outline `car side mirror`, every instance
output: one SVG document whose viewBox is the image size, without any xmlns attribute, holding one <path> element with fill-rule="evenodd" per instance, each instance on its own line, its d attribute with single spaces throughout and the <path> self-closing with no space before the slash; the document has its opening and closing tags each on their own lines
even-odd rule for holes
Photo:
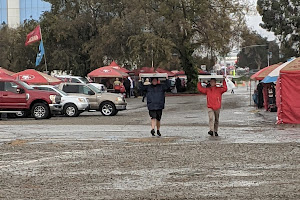
<svg viewBox="0 0 300 200">
<path fill-rule="evenodd" d="M 88 95 L 94 95 L 96 94 L 92 91 L 88 91 Z"/>
<path fill-rule="evenodd" d="M 16 91 L 18 94 L 22 94 L 26 92 L 25 91 L 23 88 L 17 88 Z"/>
</svg>

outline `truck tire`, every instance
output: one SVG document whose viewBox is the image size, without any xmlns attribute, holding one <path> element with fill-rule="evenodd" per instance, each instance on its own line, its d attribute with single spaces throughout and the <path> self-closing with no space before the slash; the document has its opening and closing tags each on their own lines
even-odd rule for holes
<svg viewBox="0 0 300 200">
<path fill-rule="evenodd" d="M 30 112 L 26 110 L 27 111 L 21 111 L 15 114 L 17 118 L 25 118 L 29 116 L 30 114 Z"/>
<path fill-rule="evenodd" d="M 111 102 L 105 102 L 101 104 L 100 109 L 101 112 L 103 116 L 112 116 L 116 115 L 117 111 L 115 105 Z"/>
<path fill-rule="evenodd" d="M 49 118 L 50 115 L 51 117 L 50 113 L 48 105 L 47 105 L 44 103 L 35 103 L 32 108 L 31 112 L 33 117 L 36 119 L 45 119 Z"/>
<path fill-rule="evenodd" d="M 74 104 L 66 104 L 63 109 L 63 112 L 65 116 L 70 117 L 78 117 L 80 113 L 78 110 L 77 106 Z"/>
</svg>

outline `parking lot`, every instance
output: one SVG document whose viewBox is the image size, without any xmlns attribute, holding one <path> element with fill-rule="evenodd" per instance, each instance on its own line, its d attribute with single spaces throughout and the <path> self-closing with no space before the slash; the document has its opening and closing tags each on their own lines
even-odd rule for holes
<svg viewBox="0 0 300 200">
<path fill-rule="evenodd" d="M 300 151 L 300 127 L 294 126 L 275 126 L 275 120 L 276 114 L 257 110 L 249 104 L 249 95 L 246 88 L 238 88 L 235 94 L 225 94 L 220 119 L 220 137 L 208 137 L 207 114 L 205 105 L 205 96 L 173 96 L 167 97 L 166 108 L 163 114 L 162 127 L 162 138 L 150 137 L 149 115 L 145 104 L 138 98 L 128 100 L 128 110 L 119 112 L 117 116 L 105 117 L 98 112 L 86 112 L 76 118 L 71 118 L 59 116 L 48 120 L 20 119 L 3 119 L 0 123 L 0 199 L 7 199 L 300 199 L 299 155 Z"/>
</svg>

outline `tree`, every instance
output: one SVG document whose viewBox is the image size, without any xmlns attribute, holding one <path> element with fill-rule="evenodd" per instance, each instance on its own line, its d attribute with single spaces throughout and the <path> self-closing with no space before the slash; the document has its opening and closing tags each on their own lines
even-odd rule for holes
<svg viewBox="0 0 300 200">
<path fill-rule="evenodd" d="M 51 10 L 43 14 L 40 21 L 49 70 L 57 69 L 70 71 L 74 74 L 84 76 L 92 70 L 105 64 L 112 60 L 116 60 L 126 65 L 151 66 L 153 61 L 154 67 L 163 67 L 172 64 L 176 65 L 180 64 L 188 76 L 188 86 L 191 91 L 195 91 L 196 87 L 199 61 L 202 58 L 211 62 L 219 55 L 224 55 L 229 52 L 232 45 L 233 37 L 237 36 L 237 29 L 242 22 L 243 8 L 240 4 L 240 0 L 155 0 L 88 0 L 84 1 L 78 0 L 44 0 L 52 4 Z M 19 46 L 25 44 L 20 40 L 25 40 L 26 36 L 34 27 L 37 23 L 32 21 L 24 24 L 16 32 L 20 41 L 12 46 L 19 48 L 13 55 L 21 55 L 22 61 L 27 63 L 26 67 L 30 66 L 35 60 L 37 51 L 35 44 L 29 47 Z M 45 69 L 42 64 L 38 69 Z"/>
<path fill-rule="evenodd" d="M 243 49 L 239 52 L 238 57 L 238 61 L 237 66 L 242 67 L 248 67 L 251 69 L 260 69 L 265 67 L 268 66 L 268 54 L 270 51 L 270 65 L 275 64 L 279 62 L 279 48 L 278 44 L 274 41 L 268 41 L 267 38 L 263 38 L 262 36 L 255 32 L 245 29 L 242 33 L 241 37 L 243 41 L 242 44 Z"/>
<path fill-rule="evenodd" d="M 280 41 L 282 45 L 282 52 L 286 58 L 293 56 L 299 56 L 300 54 L 300 2 L 297 0 L 257 0 L 257 9 L 262 17 L 264 24 L 260 25 L 265 29 L 274 32 Z"/>
<path fill-rule="evenodd" d="M 6 25 L 0 29 L 0 47 L 1 51 L 0 58 L 0 65 L 10 70 L 15 71 L 19 71 L 24 70 L 28 68 L 35 68 L 35 60 L 38 49 L 38 43 L 33 44 L 28 46 L 25 46 L 26 35 L 30 32 L 37 26 L 37 22 L 33 20 L 28 20 L 21 26 L 16 29 L 10 28 Z"/>
<path fill-rule="evenodd" d="M 202 1 L 190 0 L 192 1 L 177 1 L 173 0 L 169 1 L 145 1 L 144 14 L 145 16 L 149 16 L 144 21 L 146 29 L 150 32 L 150 36 L 156 39 L 158 38 L 162 38 L 160 43 L 163 43 L 164 51 L 164 55 L 178 54 L 182 66 L 188 77 L 188 89 L 195 92 L 196 88 L 198 70 L 194 62 L 194 58 L 208 52 L 211 58 L 215 57 L 215 55 L 228 53 L 231 40 L 235 33 L 234 28 L 236 23 L 241 15 L 239 15 L 242 9 L 239 6 L 238 1 L 217 0 L 213 1 L 206 0 Z M 138 36 L 135 43 L 143 44 L 145 40 L 140 40 Z"/>
</svg>

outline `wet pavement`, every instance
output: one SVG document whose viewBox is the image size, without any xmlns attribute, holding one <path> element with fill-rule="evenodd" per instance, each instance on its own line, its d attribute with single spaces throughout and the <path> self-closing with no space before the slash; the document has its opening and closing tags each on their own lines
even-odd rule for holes
<svg viewBox="0 0 300 200">
<path fill-rule="evenodd" d="M 99 112 L 83 113 L 79 118 L 54 117 L 49 120 L 19 119 L 3 119 L 0 124 L 0 199 L 300 199 L 300 127 L 292 125 L 276 126 L 276 113 L 271 113 L 256 109 L 249 105 L 249 95 L 246 88 L 238 88 L 235 95 L 229 94 L 224 95 L 220 121 L 220 137 L 210 137 L 207 133 L 207 114 L 205 106 L 205 96 L 181 96 L 167 97 L 166 108 L 164 112 L 161 131 L 164 137 L 150 137 L 149 119 L 145 105 L 140 99 L 128 99 L 129 105 L 127 111 L 121 112 L 116 117 L 102 117 Z"/>
</svg>

